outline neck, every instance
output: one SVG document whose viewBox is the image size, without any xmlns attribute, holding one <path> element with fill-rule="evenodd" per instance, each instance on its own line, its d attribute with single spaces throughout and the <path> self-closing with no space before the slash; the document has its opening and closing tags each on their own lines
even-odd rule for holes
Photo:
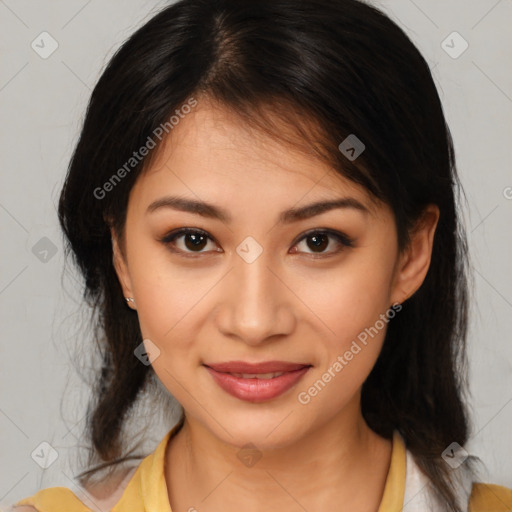
<svg viewBox="0 0 512 512">
<path fill-rule="evenodd" d="M 391 441 L 381 438 L 369 428 L 361 415 L 358 402 L 350 416 L 344 408 L 343 414 L 332 418 L 315 431 L 309 432 L 297 441 L 286 446 L 264 451 L 255 450 L 256 458 L 239 459 L 241 448 L 225 443 L 212 434 L 203 424 L 186 418 L 183 426 L 169 444 L 166 456 L 166 478 L 172 510 L 188 510 L 192 507 L 205 510 L 239 510 L 242 506 L 248 512 L 269 511 L 269 503 L 270 509 L 285 510 L 300 506 L 307 510 L 319 510 L 323 507 L 339 510 L 376 511 L 381 501 L 391 457 Z"/>
</svg>

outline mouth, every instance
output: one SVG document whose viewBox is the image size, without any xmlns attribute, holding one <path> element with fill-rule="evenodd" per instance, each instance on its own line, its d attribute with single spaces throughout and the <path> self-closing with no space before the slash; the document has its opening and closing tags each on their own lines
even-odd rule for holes
<svg viewBox="0 0 512 512">
<path fill-rule="evenodd" d="M 281 395 L 295 385 L 307 372 L 312 365 L 308 364 L 277 361 L 270 361 L 259 363 L 248 363 L 239 361 L 203 364 L 220 388 L 231 395 L 242 400 L 252 402 L 263 402 Z"/>
</svg>

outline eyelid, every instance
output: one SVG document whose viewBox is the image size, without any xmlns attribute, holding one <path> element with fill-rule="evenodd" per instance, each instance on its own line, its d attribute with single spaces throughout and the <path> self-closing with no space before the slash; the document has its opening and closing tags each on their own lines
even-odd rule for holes
<svg viewBox="0 0 512 512">
<path fill-rule="evenodd" d="M 311 235 L 316 234 L 323 234 L 331 236 L 337 240 L 343 245 L 350 247 L 354 247 L 355 240 L 344 233 L 340 231 L 327 228 L 313 228 L 299 235 L 292 245 L 294 246 L 305 238 Z"/>
<path fill-rule="evenodd" d="M 181 249 L 171 248 L 172 244 L 171 244 L 175 239 L 187 234 L 195 234 L 204 236 L 219 245 L 215 238 L 211 236 L 208 232 L 203 230 L 199 228 L 195 228 L 181 227 L 183 228 L 178 228 L 169 232 L 162 237 L 157 240 L 162 243 L 167 247 L 174 253 L 182 255 L 186 257 L 192 257 L 192 258 L 201 256 L 203 254 L 207 254 L 207 252 L 182 251 Z"/>
<path fill-rule="evenodd" d="M 175 238 L 181 235 L 190 233 L 195 234 L 202 235 L 207 237 L 214 241 L 216 240 L 207 232 L 199 228 L 190 228 L 185 227 L 181 228 L 178 228 L 167 233 L 158 240 L 163 243 L 167 243 L 171 241 Z"/>
</svg>

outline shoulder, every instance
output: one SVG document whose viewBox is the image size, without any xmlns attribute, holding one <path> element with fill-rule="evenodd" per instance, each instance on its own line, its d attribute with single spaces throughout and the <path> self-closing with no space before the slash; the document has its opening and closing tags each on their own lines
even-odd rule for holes
<svg viewBox="0 0 512 512">
<path fill-rule="evenodd" d="M 101 512 L 109 510 L 118 502 L 122 495 L 131 478 L 137 469 L 137 466 L 126 468 L 115 473 L 107 479 L 85 487 L 85 491 L 93 498 L 95 507 L 91 507 L 91 510 Z"/>
<path fill-rule="evenodd" d="M 48 487 L 40 490 L 31 496 L 20 500 L 11 506 L 10 512 L 32 512 L 36 511 L 41 512 L 47 512 L 50 510 L 57 512 L 63 510 L 70 512 L 85 512 L 85 506 L 76 496 L 71 490 L 65 487 Z"/>
<path fill-rule="evenodd" d="M 99 482 L 82 487 L 82 491 L 77 494 L 65 487 L 51 487 L 40 490 L 32 496 L 19 501 L 8 512 L 46 512 L 51 510 L 67 512 L 104 512 L 114 507 L 121 497 L 127 485 L 137 468 L 136 466 L 117 471 L 113 475 Z"/>
<path fill-rule="evenodd" d="M 474 483 L 472 489 L 469 505 L 469 512 L 508 512 L 512 511 L 512 489 L 500 485 L 483 483 Z"/>
</svg>

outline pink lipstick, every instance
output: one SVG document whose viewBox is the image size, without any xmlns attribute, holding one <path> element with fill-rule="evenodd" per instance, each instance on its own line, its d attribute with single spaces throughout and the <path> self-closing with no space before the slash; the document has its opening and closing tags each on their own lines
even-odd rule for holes
<svg viewBox="0 0 512 512">
<path fill-rule="evenodd" d="M 312 366 L 308 364 L 277 361 L 269 361 L 258 363 L 248 363 L 241 361 L 233 361 L 222 363 L 210 363 L 204 365 L 219 386 L 228 393 L 242 400 L 252 402 L 262 402 L 279 396 L 295 385 Z"/>
</svg>

